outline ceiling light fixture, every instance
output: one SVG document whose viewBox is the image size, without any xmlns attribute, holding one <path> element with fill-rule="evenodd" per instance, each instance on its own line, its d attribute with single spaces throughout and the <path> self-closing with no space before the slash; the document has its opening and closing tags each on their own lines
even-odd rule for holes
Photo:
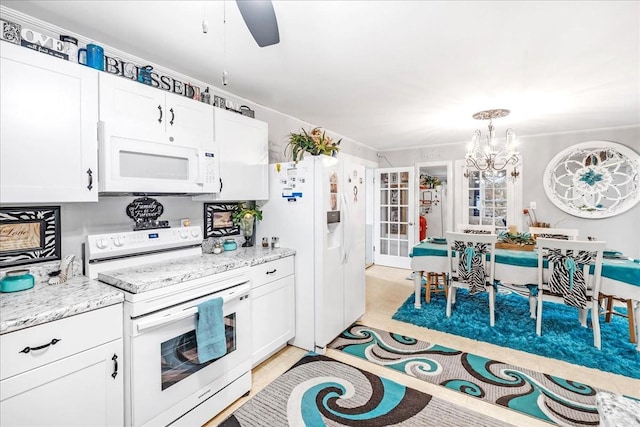
<svg viewBox="0 0 640 427">
<path fill-rule="evenodd" d="M 506 138 L 504 144 L 500 144 L 495 137 L 495 131 L 492 122 L 493 119 L 507 116 L 511 112 L 506 109 L 493 109 L 475 113 L 472 117 L 477 120 L 489 120 L 488 131 L 486 141 L 481 141 L 481 130 L 475 130 L 471 143 L 469 144 L 465 158 L 466 162 L 465 177 L 469 178 L 469 170 L 474 169 L 480 171 L 487 171 L 492 172 L 505 170 L 510 165 L 514 166 L 511 176 L 514 180 L 520 175 L 516 168 L 520 160 L 516 147 L 516 135 L 513 129 L 509 128 L 506 132 Z"/>
</svg>

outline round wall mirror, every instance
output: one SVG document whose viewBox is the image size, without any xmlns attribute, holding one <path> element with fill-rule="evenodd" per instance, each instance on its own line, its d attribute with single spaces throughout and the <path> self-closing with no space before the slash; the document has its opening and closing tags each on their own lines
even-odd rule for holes
<svg viewBox="0 0 640 427">
<path fill-rule="evenodd" d="M 607 141 L 589 141 L 571 146 L 558 153 L 549 163 L 544 173 L 543 184 L 547 196 L 558 208 L 574 216 L 585 218 L 604 218 L 617 215 L 630 209 L 640 201 L 640 155 L 624 145 Z"/>
</svg>

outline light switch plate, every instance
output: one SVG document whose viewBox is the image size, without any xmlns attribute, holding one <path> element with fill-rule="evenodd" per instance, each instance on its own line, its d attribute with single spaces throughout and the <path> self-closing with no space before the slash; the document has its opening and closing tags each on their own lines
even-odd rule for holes
<svg viewBox="0 0 640 427">
<path fill-rule="evenodd" d="M 533 201 L 531 202 L 530 203 L 529 209 L 530 208 L 532 210 L 536 210 L 537 207 L 537 203 Z"/>
</svg>

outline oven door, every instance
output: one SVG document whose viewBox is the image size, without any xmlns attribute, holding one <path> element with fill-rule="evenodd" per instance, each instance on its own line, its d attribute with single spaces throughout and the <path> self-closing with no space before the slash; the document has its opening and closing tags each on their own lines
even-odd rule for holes
<svg viewBox="0 0 640 427">
<path fill-rule="evenodd" d="M 150 422 L 154 425 L 167 425 L 212 396 L 220 389 L 250 370 L 250 304 L 248 298 L 250 287 L 247 283 L 132 320 L 130 334 L 130 365 L 127 369 L 129 380 L 129 390 L 127 414 L 131 416 L 131 425 L 141 426 Z M 217 297 L 224 298 L 223 311 L 227 344 L 227 352 L 224 356 L 202 364 L 198 363 L 195 324 L 198 304 Z"/>
</svg>

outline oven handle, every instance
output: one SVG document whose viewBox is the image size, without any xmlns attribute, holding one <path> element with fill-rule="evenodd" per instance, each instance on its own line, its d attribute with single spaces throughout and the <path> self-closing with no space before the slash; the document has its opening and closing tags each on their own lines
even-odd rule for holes
<svg viewBox="0 0 640 427">
<path fill-rule="evenodd" d="M 139 332 L 164 325 L 190 317 L 198 312 L 198 306 L 191 306 L 189 307 L 185 307 L 182 311 L 166 315 L 159 318 L 154 318 L 147 320 L 142 320 L 137 323 L 137 331 Z M 245 297 L 248 298 L 248 290 L 241 291 L 232 289 L 225 292 L 226 293 L 222 296 L 224 305 L 236 299 Z"/>
</svg>

